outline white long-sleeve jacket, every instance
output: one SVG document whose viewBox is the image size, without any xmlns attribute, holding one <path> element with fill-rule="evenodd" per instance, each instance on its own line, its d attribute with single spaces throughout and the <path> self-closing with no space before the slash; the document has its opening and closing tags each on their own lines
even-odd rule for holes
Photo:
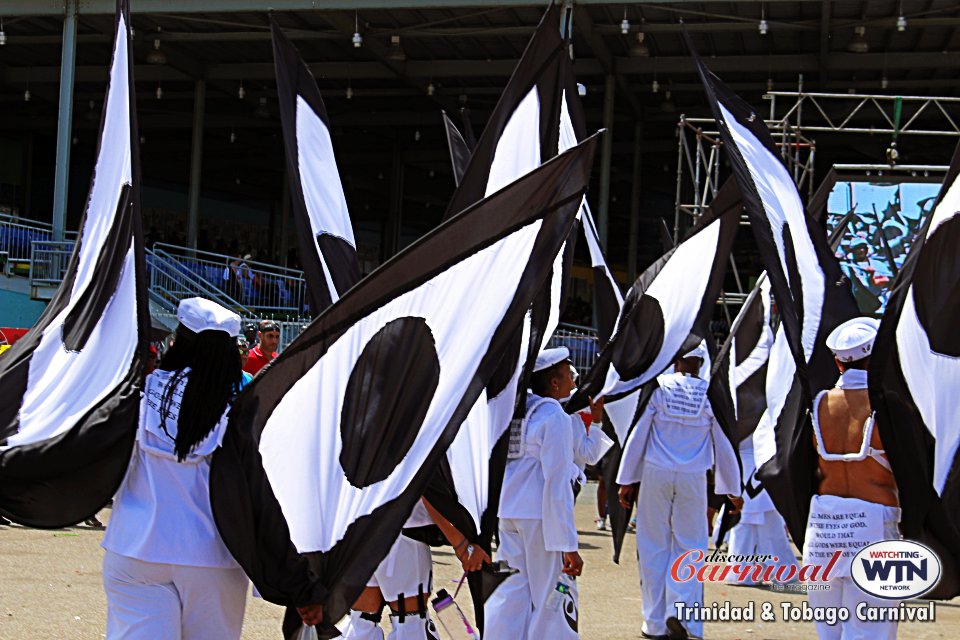
<svg viewBox="0 0 960 640">
<path fill-rule="evenodd" d="M 742 487 L 740 467 L 732 445 L 719 426 L 706 395 L 708 382 L 699 378 L 675 373 L 658 377 L 659 387 L 655 390 L 639 421 L 629 436 L 625 445 L 616 482 L 621 485 L 633 484 L 641 480 L 644 463 L 674 470 L 701 474 L 713 466 L 715 474 L 715 494 L 740 495 Z"/>
<path fill-rule="evenodd" d="M 523 435 L 522 456 L 508 461 L 505 470 L 498 514 L 500 518 L 542 519 L 545 550 L 567 552 L 578 550 L 577 533 L 574 518 L 574 498 L 571 483 L 579 477 L 580 471 L 574 460 L 574 447 L 571 417 L 565 413 L 559 402 L 530 394 L 527 400 L 526 428 Z"/>
</svg>

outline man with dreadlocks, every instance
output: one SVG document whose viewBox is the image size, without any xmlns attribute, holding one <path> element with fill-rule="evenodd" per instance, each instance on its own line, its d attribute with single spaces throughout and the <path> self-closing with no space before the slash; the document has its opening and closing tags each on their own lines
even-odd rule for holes
<svg viewBox="0 0 960 640">
<path fill-rule="evenodd" d="M 108 603 L 107 638 L 113 640 L 240 638 L 248 580 L 222 540 L 212 515 L 209 491 L 210 458 L 222 441 L 227 424 L 226 411 L 241 382 L 241 369 L 236 338 L 240 328 L 240 317 L 210 300 L 191 298 L 179 303 L 176 339 L 155 372 L 146 377 L 135 447 L 128 471 L 115 500 L 112 514 L 104 541 L 103 580 Z M 327 593 L 309 572 L 306 560 L 299 557 L 282 569 L 299 595 L 298 610 L 305 623 L 316 624 L 322 620 L 322 602 Z"/>
</svg>

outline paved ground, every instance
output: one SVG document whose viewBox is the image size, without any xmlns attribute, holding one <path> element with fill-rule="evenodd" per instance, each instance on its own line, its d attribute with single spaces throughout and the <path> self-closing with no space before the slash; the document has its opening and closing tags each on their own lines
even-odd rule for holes
<svg viewBox="0 0 960 640">
<path fill-rule="evenodd" d="M 0 527 L 0 576 L 4 582 L 0 592 L 0 640 L 49 640 L 54 638 L 93 639 L 105 637 L 105 603 L 100 574 L 102 532 L 81 526 L 61 531 L 32 530 L 16 527 Z M 631 536 L 621 565 L 612 564 L 610 534 L 594 530 L 595 506 L 593 484 L 582 493 L 576 509 L 585 570 L 581 580 L 581 637 L 590 640 L 638 639 L 641 620 L 639 590 Z M 706 638 L 723 640 L 772 638 L 776 639 L 815 638 L 813 623 L 707 623 Z M 901 624 L 899 637 L 921 640 L 958 637 L 960 625 L 960 599 L 936 604 L 937 622 Z M 764 589 L 708 584 L 705 591 L 706 603 L 729 601 L 735 606 L 755 601 L 758 613 L 762 601 L 772 602 L 779 613 L 781 601 L 802 602 L 804 595 L 775 593 Z M 243 637 L 250 640 L 277 639 L 282 611 L 276 606 L 251 598 L 248 604 Z M 435 552 L 435 587 L 450 587 L 460 576 L 459 564 L 448 551 Z M 460 596 L 463 604 L 469 608 L 469 598 Z M 109 511 L 103 512 L 102 519 L 109 518 Z"/>
</svg>

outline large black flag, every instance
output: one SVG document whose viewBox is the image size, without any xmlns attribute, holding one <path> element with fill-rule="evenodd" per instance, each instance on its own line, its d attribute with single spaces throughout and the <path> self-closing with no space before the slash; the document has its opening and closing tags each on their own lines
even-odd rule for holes
<svg viewBox="0 0 960 640">
<path fill-rule="evenodd" d="M 871 359 L 870 394 L 882 440 L 897 481 L 902 512 L 901 527 L 905 537 L 926 542 L 938 552 L 945 568 L 940 583 L 930 597 L 951 598 L 960 594 L 960 481 L 960 405 L 956 399 L 960 383 L 960 252 L 960 149 L 958 145 L 935 206 L 897 278 L 881 322 Z"/>
<path fill-rule="evenodd" d="M 142 358 L 145 352 L 149 322 L 145 284 L 145 268 L 139 206 L 138 138 L 134 105 L 133 61 L 130 55 L 129 11 L 125 0 L 117 2 L 114 46 L 100 130 L 96 164 L 76 244 L 60 287 L 35 326 L 0 359 L 0 514 L 32 527 L 64 527 L 94 515 L 117 490 L 125 472 L 134 441 L 143 377 Z"/>
<path fill-rule="evenodd" d="M 559 28 L 561 8 L 552 3 L 538 25 L 472 153 L 462 178 L 447 208 L 446 217 L 454 216 L 557 154 L 559 125 L 565 69 L 563 62 L 566 50 Z"/>
<path fill-rule="evenodd" d="M 816 465 L 807 413 L 814 393 L 833 386 L 838 376 L 832 355 L 825 345 L 825 338 L 838 324 L 858 315 L 856 304 L 821 228 L 804 210 L 799 194 L 776 149 L 775 144 L 762 118 L 703 65 L 687 38 L 729 158 L 778 309 L 781 322 L 769 358 L 766 389 L 766 410 L 753 437 L 757 472 L 787 523 L 797 545 L 803 542 Z"/>
<path fill-rule="evenodd" d="M 516 410 L 523 406 L 522 397 L 528 367 L 557 326 L 565 292 L 565 275 L 572 260 L 572 244 L 568 242 L 556 254 L 550 280 L 537 294 L 529 314 L 509 342 L 496 374 L 481 395 L 447 454 L 437 479 L 427 494 L 433 505 L 471 539 L 487 548 L 495 528 L 501 476 L 506 459 L 505 433 Z M 561 111 L 564 89 L 570 70 L 560 32 L 560 8 L 552 4 L 545 13 L 504 91 L 471 155 L 447 211 L 447 219 L 521 177 L 556 155 L 561 135 Z"/>
<path fill-rule="evenodd" d="M 574 409 L 585 405 L 587 395 L 594 397 L 607 396 L 619 397 L 636 390 L 663 372 L 682 351 L 692 348 L 709 336 L 709 326 L 720 290 L 739 221 L 736 216 L 723 215 L 718 217 L 705 216 L 697 231 L 646 269 L 638 278 L 627 294 L 611 339 L 601 351 L 587 379 L 570 403 Z M 614 421 L 619 441 L 624 442 L 634 416 L 629 415 L 630 423 Z"/>
<path fill-rule="evenodd" d="M 345 614 L 395 540 L 471 408 L 490 381 L 571 228 L 589 177 L 595 138 L 553 160 L 434 230 L 370 275 L 314 321 L 240 397 L 230 413 L 231 426 L 211 465 L 211 497 L 214 515 L 225 543 L 258 587 L 275 562 L 262 552 L 284 537 L 308 557 L 329 593 L 325 617 L 333 622 Z M 264 597 L 288 605 L 283 596 L 265 586 Z"/>
<path fill-rule="evenodd" d="M 310 295 L 310 306 L 314 317 L 336 300 L 361 279 L 354 235 L 333 149 L 329 118 L 314 77 L 294 46 L 271 17 L 271 24 L 280 111 L 295 222 L 297 227 L 301 262 Z"/>
<path fill-rule="evenodd" d="M 455 124 L 444 110 L 442 117 L 449 150 L 454 177 L 455 185 L 459 186 L 461 182 L 471 155 L 472 150 Z"/>
</svg>

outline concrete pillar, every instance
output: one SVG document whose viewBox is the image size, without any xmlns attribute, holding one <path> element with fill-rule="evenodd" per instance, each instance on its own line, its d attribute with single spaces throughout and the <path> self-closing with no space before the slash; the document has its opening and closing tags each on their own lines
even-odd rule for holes
<svg viewBox="0 0 960 640">
<path fill-rule="evenodd" d="M 601 157 L 601 167 L 599 205 L 597 223 L 600 246 L 606 251 L 607 245 L 609 221 L 610 181 L 612 158 L 615 85 L 615 78 L 613 74 L 608 74 L 605 79 L 603 114 L 603 126 L 606 130 L 602 140 Z"/>
<path fill-rule="evenodd" d="M 390 202 L 388 212 L 388 217 L 384 224 L 381 242 L 381 262 L 385 261 L 394 255 L 399 251 L 400 234 L 402 221 L 402 203 L 404 195 L 404 166 L 403 149 L 400 141 L 395 141 L 393 149 L 390 191 Z"/>
<path fill-rule="evenodd" d="M 72 134 L 73 96 L 75 72 L 77 19 L 78 0 L 66 0 L 63 33 L 60 78 L 59 107 L 57 135 L 53 213 L 53 240 L 63 241 L 66 219 Z"/>
<path fill-rule="evenodd" d="M 639 239 L 641 188 L 642 166 L 643 126 L 642 120 L 635 123 L 634 138 L 632 188 L 631 193 L 627 268 L 627 283 L 628 287 L 632 285 L 637 276 L 638 247 Z"/>
<path fill-rule="evenodd" d="M 197 249 L 199 223 L 199 201 L 202 164 L 205 103 L 206 85 L 203 79 L 195 80 L 195 88 L 190 166 L 190 174 L 188 192 L 188 211 L 187 242 L 188 248 Z"/>
<path fill-rule="evenodd" d="M 288 268 L 288 255 L 290 248 L 290 238 L 291 204 L 290 186 L 287 172 L 285 169 L 282 183 L 282 187 L 280 209 L 280 228 L 279 263 Z"/>
</svg>

